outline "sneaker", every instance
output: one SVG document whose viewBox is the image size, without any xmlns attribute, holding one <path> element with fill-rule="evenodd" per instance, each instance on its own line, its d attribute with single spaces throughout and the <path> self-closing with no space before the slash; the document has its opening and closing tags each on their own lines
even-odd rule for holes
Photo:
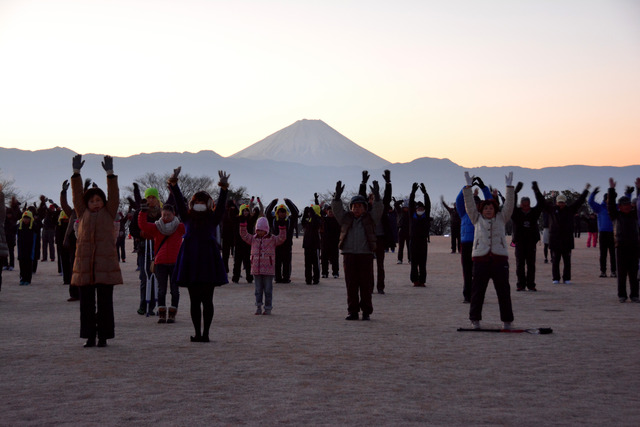
<svg viewBox="0 0 640 427">
<path fill-rule="evenodd" d="M 548 259 L 545 258 L 544 262 L 545 264 L 548 263 Z"/>
<path fill-rule="evenodd" d="M 627 299 L 627 297 L 619 297 L 619 302 L 621 303 L 625 303 Z"/>
<path fill-rule="evenodd" d="M 422 286 L 420 284 L 420 282 L 416 282 L 418 281 L 414 282 L 413 281 L 413 285 L 414 287 L 418 287 Z"/>
<path fill-rule="evenodd" d="M 468 299 L 464 299 L 463 302 L 465 304 L 470 304 L 470 300 Z"/>
<path fill-rule="evenodd" d="M 572 284 L 572 281 L 570 280 L 564 280 L 563 283 L 566 284 Z"/>
<path fill-rule="evenodd" d="M 328 274 L 323 274 L 322 273 L 321 278 L 328 278 Z"/>
<path fill-rule="evenodd" d="M 365 321 L 369 321 L 370 319 L 370 315 L 368 314 L 363 314 L 362 316 L 362 320 Z"/>
<path fill-rule="evenodd" d="M 138 314 L 141 315 L 145 315 L 146 312 L 144 308 L 139 308 L 137 311 Z"/>
<path fill-rule="evenodd" d="M 339 275 L 338 274 L 334 274 L 333 277 L 335 279 L 339 278 Z"/>
<path fill-rule="evenodd" d="M 616 272 L 612 272 L 610 276 L 610 277 L 614 278 L 618 277 L 617 276 Z"/>
<path fill-rule="evenodd" d="M 359 316 L 356 312 L 355 314 L 350 314 L 344 319 L 347 320 L 359 320 Z"/>
<path fill-rule="evenodd" d="M 477 330 L 481 329 L 480 322 L 481 321 L 474 320 L 476 321 L 471 321 L 471 323 L 472 329 L 476 329 Z"/>
<path fill-rule="evenodd" d="M 509 330 L 513 329 L 512 324 L 511 322 L 503 322 L 503 330 Z"/>
<path fill-rule="evenodd" d="M 636 303 L 640 303 L 640 298 L 636 297 L 632 297 L 631 300 L 632 302 Z"/>
<path fill-rule="evenodd" d="M 560 283 L 559 280 L 553 280 L 553 282 L 551 283 L 555 284 L 559 284 Z"/>
<path fill-rule="evenodd" d="M 271 310 L 267 309 L 266 308 L 262 314 L 265 315 L 271 315 Z"/>
<path fill-rule="evenodd" d="M 532 292 L 537 292 L 537 290 L 535 286 L 528 288 L 528 290 Z"/>
<path fill-rule="evenodd" d="M 15 268 L 10 266 L 8 269 L 9 271 L 13 271 L 14 269 Z"/>
<path fill-rule="evenodd" d="M 606 278 L 607 276 L 605 272 L 601 272 L 600 276 L 598 277 L 602 278 Z"/>
<path fill-rule="evenodd" d="M 385 291 L 383 290 L 378 290 L 377 293 L 380 294 L 384 295 L 385 293 Z"/>
<path fill-rule="evenodd" d="M 4 271 L 8 270 L 8 267 L 7 266 L 3 266 L 2 269 Z"/>
<path fill-rule="evenodd" d="M 518 292 L 523 291 L 525 291 L 525 287 L 517 287 L 517 289 L 516 289 Z"/>
<path fill-rule="evenodd" d="M 80 298 L 71 297 L 67 299 L 68 302 L 72 302 L 80 300 L 78 299 Z"/>
<path fill-rule="evenodd" d="M 403 263 L 403 261 L 402 260 L 398 260 L 397 263 L 398 265 L 399 263 L 399 265 Z"/>
</svg>

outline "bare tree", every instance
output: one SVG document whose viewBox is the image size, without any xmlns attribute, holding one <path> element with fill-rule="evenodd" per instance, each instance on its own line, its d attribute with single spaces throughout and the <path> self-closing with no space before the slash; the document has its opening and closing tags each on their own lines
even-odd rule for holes
<svg viewBox="0 0 640 427">
<path fill-rule="evenodd" d="M 436 207 L 432 207 L 431 215 L 432 221 L 431 219 L 430 233 L 433 235 L 442 235 L 450 231 L 450 217 L 449 213 L 441 204 L 437 204 Z"/>
</svg>

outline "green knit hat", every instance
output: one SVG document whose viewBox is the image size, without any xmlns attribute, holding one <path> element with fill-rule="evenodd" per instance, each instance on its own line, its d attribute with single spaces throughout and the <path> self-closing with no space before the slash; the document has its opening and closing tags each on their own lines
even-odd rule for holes
<svg viewBox="0 0 640 427">
<path fill-rule="evenodd" d="M 145 190 L 144 197 L 147 198 L 150 196 L 152 196 L 159 200 L 160 200 L 158 191 L 156 188 L 150 187 Z"/>
</svg>

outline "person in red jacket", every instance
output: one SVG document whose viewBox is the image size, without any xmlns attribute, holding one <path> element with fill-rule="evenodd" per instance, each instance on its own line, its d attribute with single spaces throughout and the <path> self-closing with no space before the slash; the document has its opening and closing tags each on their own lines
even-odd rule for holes
<svg viewBox="0 0 640 427">
<path fill-rule="evenodd" d="M 158 323 L 174 323 L 179 303 L 179 287 L 172 277 L 185 229 L 184 224 L 176 217 L 173 205 L 166 204 L 162 207 L 161 218 L 155 222 L 147 222 L 147 206 L 145 201 L 143 200 L 138 218 L 138 225 L 143 232 L 154 239 L 154 272 L 158 285 Z M 171 303 L 168 312 L 168 320 L 167 318 L 166 295 L 168 282 L 170 283 Z"/>
</svg>

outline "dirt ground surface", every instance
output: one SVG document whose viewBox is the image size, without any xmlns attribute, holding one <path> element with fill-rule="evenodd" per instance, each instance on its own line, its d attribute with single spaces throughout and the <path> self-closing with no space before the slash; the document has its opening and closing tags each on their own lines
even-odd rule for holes
<svg viewBox="0 0 640 427">
<path fill-rule="evenodd" d="M 433 237 L 429 248 L 427 288 L 414 288 L 409 280 L 409 264 L 396 265 L 397 254 L 386 254 L 386 295 L 374 294 L 374 311 L 371 321 L 346 321 L 346 292 L 343 278 L 322 279 L 317 287 L 304 284 L 301 239 L 294 240 L 293 283 L 274 285 L 273 316 L 254 316 L 254 286 L 243 281 L 216 289 L 214 297 L 215 311 L 210 343 L 191 343 L 192 327 L 189 315 L 189 295 L 183 288 L 176 324 L 157 324 L 157 318 L 137 315 L 139 288 L 131 240 L 127 242 L 128 259 L 121 265 L 126 284 L 114 288 L 116 336 L 105 348 L 84 348 L 79 333 L 79 302 L 67 302 L 68 292 L 54 262 L 41 262 L 30 286 L 19 286 L 18 271 L 3 271 L 0 298 L 0 425 L 15 426 L 48 425 L 380 425 L 628 425 L 640 425 L 640 304 L 618 303 L 615 278 L 599 278 L 598 249 L 587 248 L 584 234 L 573 253 L 573 285 L 551 284 L 551 264 L 543 264 L 542 248 L 538 247 L 537 272 L 538 292 L 516 292 L 513 248 L 510 257 L 512 296 L 516 328 L 552 327 L 554 334 L 456 332 L 458 327 L 468 327 L 468 304 L 463 304 L 460 255 L 451 254 L 447 237 Z M 483 312 L 483 328 L 500 327 L 496 295 L 490 284 Z"/>
</svg>

